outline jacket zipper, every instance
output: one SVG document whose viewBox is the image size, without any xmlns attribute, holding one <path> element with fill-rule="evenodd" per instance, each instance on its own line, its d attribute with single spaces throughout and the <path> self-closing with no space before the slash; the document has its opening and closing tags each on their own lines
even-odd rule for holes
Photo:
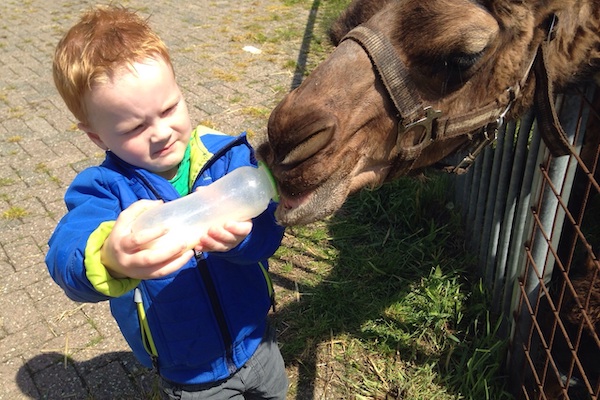
<svg viewBox="0 0 600 400">
<path fill-rule="evenodd" d="M 223 309 L 219 300 L 215 284 L 208 269 L 206 261 L 202 253 L 196 253 L 195 258 L 197 262 L 197 267 L 199 271 L 206 288 L 211 304 L 224 344 L 226 351 L 226 360 L 229 373 L 232 374 L 238 369 L 233 360 L 233 341 L 228 327 Z"/>
<path fill-rule="evenodd" d="M 195 259 L 197 263 L 197 267 L 199 271 L 206 288 L 211 304 L 223 341 L 226 352 L 226 360 L 228 371 L 231 375 L 237 371 L 237 367 L 233 359 L 233 340 L 227 324 L 224 312 L 218 296 L 215 284 L 208 269 L 206 261 L 202 253 L 195 252 Z M 195 187 L 196 182 L 203 174 L 214 162 L 222 157 L 233 147 L 241 143 L 241 138 L 236 138 L 235 140 L 219 150 L 210 157 L 205 163 L 197 174 L 195 181 L 192 187 Z"/>
<path fill-rule="evenodd" d="M 215 284 L 208 270 L 206 262 L 202 253 L 195 252 L 195 258 L 199 272 L 204 283 L 211 303 L 212 308 L 216 318 L 226 351 L 226 360 L 228 371 L 231 375 L 237 371 L 237 367 L 233 359 L 233 340 L 226 321 L 225 315 L 218 296 Z M 210 159 L 206 162 L 196 176 L 196 181 L 213 163 L 224 155 L 233 147 L 242 142 L 242 138 L 237 138 L 232 142 L 212 155 Z M 153 186 L 142 174 L 136 173 L 139 179 L 143 181 L 146 186 L 151 190 L 158 200 L 164 199 Z M 153 357 L 156 361 L 157 357 Z"/>
</svg>

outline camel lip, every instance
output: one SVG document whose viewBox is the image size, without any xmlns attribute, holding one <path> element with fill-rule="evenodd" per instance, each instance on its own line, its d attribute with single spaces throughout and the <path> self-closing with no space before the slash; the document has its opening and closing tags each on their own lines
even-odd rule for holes
<svg viewBox="0 0 600 400">
<path fill-rule="evenodd" d="M 314 212 L 314 210 L 311 206 L 314 202 L 317 195 L 316 191 L 308 191 L 298 195 L 293 196 L 287 195 L 280 195 L 280 200 L 275 215 L 278 223 L 284 226 L 306 225 L 307 224 L 315 221 L 318 219 Z"/>
<path fill-rule="evenodd" d="M 279 200 L 279 207 L 286 211 L 290 211 L 296 209 L 300 207 L 304 204 L 308 203 L 313 191 L 307 191 L 297 194 L 292 194 L 292 195 L 282 192 L 279 195 L 280 199 Z"/>
</svg>

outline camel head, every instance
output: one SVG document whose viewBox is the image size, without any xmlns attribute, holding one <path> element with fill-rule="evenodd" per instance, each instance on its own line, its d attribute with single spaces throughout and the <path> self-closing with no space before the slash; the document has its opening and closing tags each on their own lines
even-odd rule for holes
<svg viewBox="0 0 600 400">
<path fill-rule="evenodd" d="M 515 119 L 532 105 L 537 81 L 542 81 L 534 71 L 542 71 L 544 86 L 560 90 L 591 76 L 598 65 L 600 42 L 600 3 L 592 0 L 354 0 L 332 27 L 330 33 L 336 48 L 299 86 L 288 94 L 271 113 L 268 126 L 268 142 L 259 148 L 259 155 L 269 166 L 279 186 L 281 201 L 276 216 L 283 225 L 305 224 L 323 218 L 339 209 L 348 195 L 364 187 L 374 187 L 401 176 L 415 174 L 462 150 L 486 141 L 506 119 Z"/>
</svg>

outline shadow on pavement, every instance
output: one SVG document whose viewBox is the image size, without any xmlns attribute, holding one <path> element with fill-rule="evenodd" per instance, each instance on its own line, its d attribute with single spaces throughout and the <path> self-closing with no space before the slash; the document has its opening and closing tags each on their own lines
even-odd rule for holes
<svg viewBox="0 0 600 400">
<path fill-rule="evenodd" d="M 25 398 L 38 399 L 85 399 L 102 400 L 161 399 L 158 381 L 153 373 L 138 363 L 131 352 L 115 352 L 102 354 L 85 361 L 76 361 L 58 352 L 51 352 L 38 355 L 27 361 L 19 370 L 15 379 Z"/>
</svg>

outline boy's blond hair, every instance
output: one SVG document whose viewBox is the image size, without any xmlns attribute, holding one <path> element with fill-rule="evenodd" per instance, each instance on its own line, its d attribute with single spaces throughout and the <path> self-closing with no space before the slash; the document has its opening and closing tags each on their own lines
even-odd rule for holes
<svg viewBox="0 0 600 400">
<path fill-rule="evenodd" d="M 58 43 L 53 60 L 53 78 L 59 93 L 74 116 L 82 123 L 87 124 L 88 120 L 84 102 L 84 95 L 96 84 L 107 82 L 118 70 L 148 58 L 161 58 L 173 69 L 166 45 L 149 26 L 147 21 L 134 12 L 123 7 L 112 6 L 99 6 L 83 14 L 78 23 L 73 26 Z"/>
</svg>

